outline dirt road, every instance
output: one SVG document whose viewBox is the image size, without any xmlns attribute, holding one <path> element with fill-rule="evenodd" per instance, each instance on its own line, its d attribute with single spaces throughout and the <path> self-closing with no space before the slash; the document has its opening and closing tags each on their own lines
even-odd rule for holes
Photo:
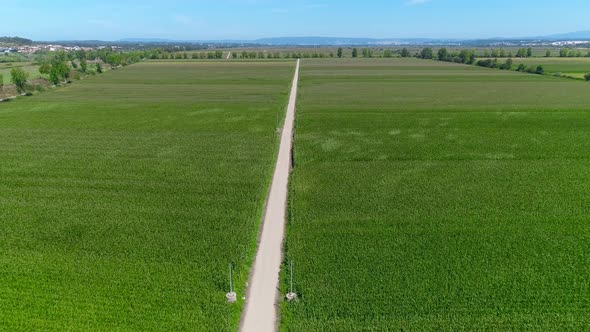
<svg viewBox="0 0 590 332">
<path fill-rule="evenodd" d="M 293 132 L 300 60 L 297 60 L 296 68 L 291 90 L 284 126 L 281 133 L 280 147 L 263 221 L 261 235 L 247 294 L 245 308 L 242 318 L 240 330 L 244 332 L 271 332 L 277 329 L 277 302 L 282 296 L 279 292 L 279 276 L 282 260 L 282 254 L 286 217 L 288 183 L 291 165 Z"/>
</svg>

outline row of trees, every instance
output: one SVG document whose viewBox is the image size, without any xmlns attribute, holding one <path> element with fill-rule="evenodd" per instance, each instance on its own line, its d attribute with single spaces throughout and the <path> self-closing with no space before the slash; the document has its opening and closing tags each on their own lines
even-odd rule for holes
<svg viewBox="0 0 590 332">
<path fill-rule="evenodd" d="M 584 55 L 581 50 L 562 48 L 560 51 L 559 56 L 562 57 L 590 57 L 590 51 L 589 51 Z M 551 52 L 552 51 L 548 50 L 546 56 L 549 57 L 551 56 Z"/>
<path fill-rule="evenodd" d="M 42 74 L 48 75 L 50 82 L 55 85 L 69 82 L 71 76 L 74 69 L 77 77 L 79 78 L 80 74 L 89 74 L 88 61 L 85 57 L 85 53 L 79 53 L 73 60 L 71 55 L 63 51 L 59 51 L 51 54 L 47 57 L 45 62 L 40 65 L 39 72 Z M 127 65 L 129 58 L 119 53 L 111 53 L 104 56 L 106 62 L 111 64 L 111 66 L 123 65 L 123 64 Z M 99 61 L 95 63 L 95 70 L 91 73 L 103 73 L 103 68 Z"/>
<path fill-rule="evenodd" d="M 498 58 L 491 59 L 487 59 L 476 61 L 476 55 L 474 50 L 466 49 L 462 50 L 459 52 L 449 52 L 449 50 L 445 48 L 440 48 L 435 56 L 433 48 L 424 48 L 415 56 L 424 59 L 433 59 L 441 61 L 469 64 L 475 64 L 478 66 L 490 68 L 497 68 L 503 70 L 511 70 L 513 66 L 513 62 L 512 58 L 508 58 L 504 63 L 499 63 Z M 544 74 L 544 69 L 542 65 L 535 67 L 528 67 L 521 63 L 516 70 L 518 71 L 532 73 L 542 75 Z M 521 49 L 519 52 L 521 56 L 525 57 L 533 52 L 530 50 Z"/>
<path fill-rule="evenodd" d="M 503 70 L 511 70 L 513 66 L 513 62 L 512 58 L 508 58 L 505 63 L 500 64 L 497 58 L 492 59 L 478 60 L 475 65 L 488 68 L 497 68 Z"/>
<path fill-rule="evenodd" d="M 416 56 L 417 58 L 443 61 L 448 62 L 460 63 L 467 64 L 473 64 L 476 59 L 475 51 L 473 50 L 465 49 L 458 52 L 455 51 L 451 52 L 446 48 L 440 48 L 435 55 L 432 48 L 427 47 L 422 49 Z"/>
<path fill-rule="evenodd" d="M 123 66 L 140 61 L 147 54 L 141 51 L 125 52 L 117 52 L 111 49 L 103 49 L 94 51 L 86 51 L 82 50 L 74 52 L 70 52 L 60 51 L 47 53 L 37 59 L 40 64 L 39 71 L 40 73 L 48 76 L 50 82 L 55 85 L 69 82 L 73 74 L 75 78 L 80 78 L 81 74 L 88 74 L 103 73 L 103 68 L 100 61 L 108 64 L 114 68 L 119 66 Z M 28 80 L 29 74 L 21 68 L 13 68 L 11 71 L 11 81 L 15 86 L 19 95 L 30 91 L 34 88 L 28 84 Z M 89 60 L 95 61 L 94 66 L 94 71 L 89 69 Z M 4 81 L 0 75 L 0 82 Z M 42 88 L 42 86 L 38 86 L 35 88 Z"/>
</svg>

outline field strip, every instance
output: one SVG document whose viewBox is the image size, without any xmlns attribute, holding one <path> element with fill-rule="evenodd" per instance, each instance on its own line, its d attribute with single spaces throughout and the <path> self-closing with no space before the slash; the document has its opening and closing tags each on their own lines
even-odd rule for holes
<svg viewBox="0 0 590 332">
<path fill-rule="evenodd" d="M 229 60 L 232 53 L 233 52 L 228 52 L 228 54 L 226 58 L 226 60 Z"/>
<path fill-rule="evenodd" d="M 245 309 L 242 316 L 241 331 L 248 332 L 269 332 L 276 330 L 276 303 L 279 296 L 279 275 L 282 259 L 282 248 L 285 228 L 289 174 L 291 169 L 291 162 L 293 131 L 299 74 L 300 60 L 297 60 L 286 116 L 282 132 L 279 151 L 263 221 L 261 236 L 247 293 Z"/>
</svg>

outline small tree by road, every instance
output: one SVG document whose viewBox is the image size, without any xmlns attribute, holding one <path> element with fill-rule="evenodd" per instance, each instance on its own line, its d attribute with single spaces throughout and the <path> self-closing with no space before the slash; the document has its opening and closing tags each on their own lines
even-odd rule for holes
<svg viewBox="0 0 590 332">
<path fill-rule="evenodd" d="M 352 53 L 352 57 L 354 58 L 358 57 L 358 50 L 357 48 L 353 48 Z"/>
<path fill-rule="evenodd" d="M 343 50 L 340 46 L 340 48 L 338 48 L 337 53 L 338 58 L 342 58 L 343 56 Z"/>
</svg>

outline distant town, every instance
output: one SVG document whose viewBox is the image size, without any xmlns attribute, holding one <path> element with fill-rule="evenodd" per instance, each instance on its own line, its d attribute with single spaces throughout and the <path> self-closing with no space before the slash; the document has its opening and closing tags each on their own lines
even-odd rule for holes
<svg viewBox="0 0 590 332">
<path fill-rule="evenodd" d="M 108 48 L 115 49 L 119 49 L 122 47 L 114 46 L 107 47 L 107 46 L 90 47 L 72 46 L 68 46 L 53 44 L 46 45 L 44 44 L 39 44 L 37 45 L 16 46 L 10 47 L 0 47 L 0 53 L 13 53 L 32 54 L 43 51 L 47 52 L 60 51 L 66 51 L 66 52 L 83 50 L 88 51 L 92 50 Z"/>
</svg>

